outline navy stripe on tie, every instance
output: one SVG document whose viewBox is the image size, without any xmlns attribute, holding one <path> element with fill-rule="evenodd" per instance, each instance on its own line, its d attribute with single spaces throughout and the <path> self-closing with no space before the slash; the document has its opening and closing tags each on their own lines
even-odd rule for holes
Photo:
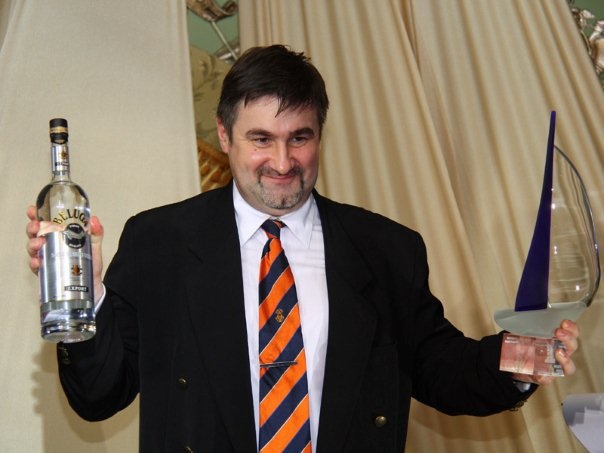
<svg viewBox="0 0 604 453">
<path fill-rule="evenodd" d="M 302 345 L 301 326 L 296 332 L 289 343 L 275 360 L 275 362 L 295 361 L 302 349 Z M 277 367 L 267 368 L 267 371 L 260 381 L 260 399 L 261 401 L 288 368 L 288 366 L 283 366 L 281 367 Z"/>
<path fill-rule="evenodd" d="M 268 219 L 263 223 L 261 227 L 269 234 L 270 234 L 278 238 L 280 238 L 280 233 L 281 229 L 279 225 L 284 225 L 283 222 L 270 219 Z"/>
<path fill-rule="evenodd" d="M 276 320 L 274 315 L 272 315 L 259 332 L 259 350 L 261 353 L 273 337 L 275 333 L 279 328 L 282 323 L 280 323 Z M 292 286 L 284 295 L 280 302 L 275 309 L 282 308 L 284 315 L 289 315 L 292 309 L 297 303 L 297 295 L 295 286 Z"/>
<path fill-rule="evenodd" d="M 307 396 L 307 386 L 308 388 L 306 372 L 304 373 L 298 381 L 292 388 L 287 396 L 278 408 L 274 411 L 261 428 L 263 430 L 267 430 L 274 433 L 279 429 L 292 414 L 292 408 L 296 407 Z M 269 369 L 265 375 L 272 371 L 275 369 Z M 260 445 L 261 449 L 264 445 Z"/>
<path fill-rule="evenodd" d="M 310 440 L 310 422 L 308 419 L 292 440 L 287 446 L 284 451 L 284 453 L 297 453 L 302 452 L 305 447 L 309 444 Z"/>
<path fill-rule="evenodd" d="M 267 274 L 259 283 L 259 293 L 262 294 L 267 295 L 270 290 L 282 274 L 289 266 L 287 259 L 283 251 L 274 259 L 274 260 L 271 264 L 271 266 Z M 258 302 L 262 303 L 262 299 Z"/>
</svg>

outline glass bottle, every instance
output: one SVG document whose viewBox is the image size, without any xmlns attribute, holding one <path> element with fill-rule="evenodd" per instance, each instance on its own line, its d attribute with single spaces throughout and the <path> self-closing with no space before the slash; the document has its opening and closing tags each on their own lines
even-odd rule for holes
<svg viewBox="0 0 604 453">
<path fill-rule="evenodd" d="M 40 264 L 39 273 L 40 297 L 41 335 L 46 341 L 71 343 L 86 340 L 93 337 L 95 333 L 93 280 L 90 229 L 90 210 L 88 198 L 82 188 L 71 181 L 69 171 L 68 126 L 66 119 L 57 118 L 50 120 L 51 162 L 52 180 L 44 187 L 38 196 L 36 205 L 38 220 L 51 223 L 44 237 L 46 242 L 39 252 Z"/>
</svg>

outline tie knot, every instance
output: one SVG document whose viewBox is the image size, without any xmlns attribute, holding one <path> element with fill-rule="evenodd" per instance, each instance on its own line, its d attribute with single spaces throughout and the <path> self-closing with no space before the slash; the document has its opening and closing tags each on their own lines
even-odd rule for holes
<svg viewBox="0 0 604 453">
<path fill-rule="evenodd" d="M 260 226 L 269 236 L 273 237 L 280 238 L 280 229 L 285 225 L 282 221 L 274 219 L 268 219 Z"/>
</svg>

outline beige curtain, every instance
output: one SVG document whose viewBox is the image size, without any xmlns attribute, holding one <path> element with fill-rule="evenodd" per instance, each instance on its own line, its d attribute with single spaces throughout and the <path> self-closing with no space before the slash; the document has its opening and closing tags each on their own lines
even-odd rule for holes
<svg viewBox="0 0 604 453">
<path fill-rule="evenodd" d="M 25 250 L 25 208 L 34 203 L 38 192 L 50 180 L 50 160 L 48 140 L 48 120 L 55 116 L 64 116 L 70 121 L 72 178 L 82 185 L 89 195 L 93 212 L 101 218 L 106 230 L 104 249 L 107 262 L 115 251 L 119 234 L 127 217 L 141 210 L 185 198 L 199 192 L 199 182 L 191 88 L 191 77 L 184 1 L 142 0 L 111 0 L 95 1 L 73 0 L 0 0 L 0 204 L 4 219 L 0 224 L 0 389 L 0 452 L 82 453 L 138 452 L 138 403 L 105 422 L 88 423 L 78 418 L 68 406 L 58 381 L 54 346 L 40 340 L 36 278 L 29 272 Z"/>
<path fill-rule="evenodd" d="M 570 14 L 566 0 L 378 0 L 240 0 L 241 48 L 281 42 L 308 53 L 325 78 L 332 103 L 324 137 L 319 190 L 329 197 L 359 205 L 381 213 L 422 232 L 428 247 L 433 291 L 444 301 L 447 316 L 470 336 L 481 336 L 498 330 L 492 319 L 495 310 L 512 306 L 531 237 L 540 193 L 550 109 L 559 112 L 556 144 L 568 154 L 581 173 L 588 188 L 600 239 L 604 238 L 604 97 Z M 584 452 L 566 427 L 560 405 L 568 394 L 604 392 L 604 291 L 600 291 L 590 310 L 580 319 L 583 332 L 580 352 L 576 353 L 577 374 L 540 391 L 518 412 L 509 412 L 486 418 L 449 417 L 414 402 L 407 451 Z"/>
</svg>

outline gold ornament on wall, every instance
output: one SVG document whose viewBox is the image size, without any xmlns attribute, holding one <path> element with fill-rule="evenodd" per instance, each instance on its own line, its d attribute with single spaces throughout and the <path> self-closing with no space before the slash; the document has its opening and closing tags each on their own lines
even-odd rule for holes
<svg viewBox="0 0 604 453">
<path fill-rule="evenodd" d="M 574 0 L 570 0 L 571 8 L 571 12 L 576 23 L 583 41 L 586 47 L 589 56 L 592 62 L 603 89 L 604 89 L 604 20 L 598 20 L 592 12 L 586 9 L 578 8 L 574 6 Z"/>
<path fill-rule="evenodd" d="M 238 11 L 238 6 L 236 2 L 229 0 L 221 6 L 217 4 L 214 0 L 187 0 L 186 3 L 188 9 L 200 17 L 209 22 L 220 40 L 223 44 L 223 50 L 219 51 L 219 57 L 226 61 L 234 61 L 238 58 L 239 52 L 238 38 L 235 43 L 230 43 L 216 23 L 220 20 L 235 15 Z"/>
<path fill-rule="evenodd" d="M 231 178 L 231 174 L 227 155 L 222 152 L 218 140 L 216 129 L 216 108 L 219 98 L 223 79 L 231 66 L 205 50 L 190 46 L 190 53 L 194 113 L 197 141 L 197 148 L 202 192 L 222 186 L 229 182 Z"/>
<path fill-rule="evenodd" d="M 202 191 L 206 191 L 226 185 L 232 178 L 227 155 L 217 149 L 199 138 L 197 141 L 199 169 L 201 180 L 201 187 Z"/>
<path fill-rule="evenodd" d="M 235 15 L 239 9 L 236 2 L 229 0 L 220 5 L 214 0 L 186 0 L 187 8 L 200 17 L 210 23 L 224 46 L 214 54 L 190 45 L 191 66 L 193 89 L 193 98 L 199 169 L 202 192 L 226 185 L 232 178 L 227 155 L 222 152 L 217 138 L 215 116 L 223 79 L 230 68 L 230 63 L 237 59 L 239 52 L 238 38 L 233 42 L 228 41 L 218 26 L 216 21 Z"/>
</svg>

